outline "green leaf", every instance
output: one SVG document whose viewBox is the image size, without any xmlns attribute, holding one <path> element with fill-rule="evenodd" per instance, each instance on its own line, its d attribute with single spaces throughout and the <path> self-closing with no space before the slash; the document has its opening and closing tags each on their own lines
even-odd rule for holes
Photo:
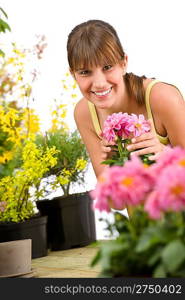
<svg viewBox="0 0 185 300">
<path fill-rule="evenodd" d="M 0 56 L 4 57 L 5 55 L 5 54 L 0 48 Z"/>
<path fill-rule="evenodd" d="M 4 10 L 0 7 L 0 10 L 4 15 L 8 20 L 8 16 Z"/>
<path fill-rule="evenodd" d="M 6 30 L 12 31 L 11 30 L 11 29 L 9 25 L 4 21 L 1 19 L 0 20 L 0 32 L 4 32 L 4 34 Z"/>
<path fill-rule="evenodd" d="M 98 250 L 95 256 L 91 262 L 90 265 L 92 267 L 96 265 L 101 259 L 102 255 L 101 250 Z"/>
<path fill-rule="evenodd" d="M 175 240 L 171 242 L 162 250 L 161 256 L 162 260 L 166 267 L 169 272 L 173 272 L 177 270 L 181 264 L 185 261 L 185 247 L 183 243 L 179 240 Z"/>
<path fill-rule="evenodd" d="M 136 252 L 142 252 L 148 249 L 155 244 L 156 244 L 161 240 L 160 235 L 161 233 L 158 227 L 154 226 L 156 227 L 152 226 L 154 227 L 149 227 L 144 230 L 143 233 L 140 237 L 138 241 L 138 243 L 136 247 Z"/>
<path fill-rule="evenodd" d="M 113 258 L 118 258 L 119 256 L 123 256 L 124 252 L 127 251 L 125 252 L 129 251 L 129 247 L 128 243 L 124 243 L 122 242 L 117 239 L 115 240 L 110 240 L 103 243 L 105 244 L 102 244 L 101 251 L 101 261 L 102 269 L 105 270 L 110 270 L 113 266 L 112 267 L 112 262 Z M 120 264 L 124 265 L 124 261 Z"/>
<path fill-rule="evenodd" d="M 163 264 L 161 264 L 157 266 L 153 273 L 153 277 L 156 278 L 165 278 L 166 276 L 166 272 L 164 267 Z"/>
<path fill-rule="evenodd" d="M 111 159 L 103 161 L 100 163 L 102 164 L 110 165 L 115 162 L 115 160 Z"/>
<path fill-rule="evenodd" d="M 152 255 L 148 261 L 148 265 L 151 266 L 155 265 L 158 260 L 160 259 L 161 253 L 161 247 L 159 247 L 155 249 L 156 252 Z"/>
</svg>

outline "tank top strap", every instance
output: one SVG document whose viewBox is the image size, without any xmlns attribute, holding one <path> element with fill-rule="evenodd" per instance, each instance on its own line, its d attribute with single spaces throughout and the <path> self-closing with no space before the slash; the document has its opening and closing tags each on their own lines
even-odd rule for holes
<svg viewBox="0 0 185 300">
<path fill-rule="evenodd" d="M 168 136 L 164 137 L 159 135 L 156 131 L 153 117 L 150 105 L 150 96 L 151 90 L 154 85 L 159 82 L 161 82 L 160 80 L 154 79 L 156 80 L 152 80 L 148 85 L 145 92 L 145 102 L 148 118 L 149 119 L 152 121 L 152 129 L 154 133 L 155 133 L 159 140 L 162 144 L 167 145 L 169 142 Z"/>
<path fill-rule="evenodd" d="M 88 100 L 88 105 L 92 120 L 94 128 L 95 128 L 96 133 L 98 136 L 98 137 L 102 139 L 101 134 L 102 130 L 101 130 L 99 121 L 96 110 L 95 105 L 89 101 Z"/>
<path fill-rule="evenodd" d="M 152 80 L 147 86 L 145 93 L 145 100 L 146 108 L 148 116 L 148 118 L 152 120 L 153 123 L 153 117 L 150 105 L 150 95 L 152 87 L 157 83 L 161 81 L 158 80 Z"/>
</svg>

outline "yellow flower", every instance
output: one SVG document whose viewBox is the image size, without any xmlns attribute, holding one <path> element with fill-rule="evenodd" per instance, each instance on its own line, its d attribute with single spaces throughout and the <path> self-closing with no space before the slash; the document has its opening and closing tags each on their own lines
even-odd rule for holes
<svg viewBox="0 0 185 300">
<path fill-rule="evenodd" d="M 72 86 L 73 89 L 76 89 L 77 87 L 77 83 L 75 82 Z"/>
<path fill-rule="evenodd" d="M 87 165 L 87 161 L 81 158 L 82 159 L 77 159 L 75 168 L 78 170 L 82 170 L 85 169 L 86 165 Z"/>
<path fill-rule="evenodd" d="M 13 156 L 11 151 L 6 151 L 6 153 L 5 151 L 1 157 L 0 155 L 0 163 L 4 164 L 5 163 L 12 159 L 12 155 Z"/>
<path fill-rule="evenodd" d="M 63 88 L 66 90 L 68 90 L 68 88 L 66 84 L 63 84 Z"/>
<path fill-rule="evenodd" d="M 58 176 L 58 178 L 57 178 L 59 183 L 62 185 L 68 184 L 69 182 L 69 178 L 67 177 L 62 176 Z"/>
</svg>

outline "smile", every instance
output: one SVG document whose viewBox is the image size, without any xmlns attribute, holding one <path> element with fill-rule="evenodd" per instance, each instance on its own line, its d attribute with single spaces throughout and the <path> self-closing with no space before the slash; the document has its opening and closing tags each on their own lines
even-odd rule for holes
<svg viewBox="0 0 185 300">
<path fill-rule="evenodd" d="M 110 93 L 112 89 L 112 86 L 111 88 L 105 91 L 101 92 L 93 92 L 95 95 L 100 96 L 104 96 Z"/>
</svg>

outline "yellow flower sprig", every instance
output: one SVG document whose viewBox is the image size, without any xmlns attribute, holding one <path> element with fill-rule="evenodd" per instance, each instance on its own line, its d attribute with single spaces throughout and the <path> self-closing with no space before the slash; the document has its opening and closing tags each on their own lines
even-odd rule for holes
<svg viewBox="0 0 185 300">
<path fill-rule="evenodd" d="M 0 203 L 4 203 L 4 209 L 0 211 L 0 221 L 3 222 L 19 222 L 28 218 L 29 218 L 35 214 L 34 208 L 35 206 L 31 196 L 38 196 L 38 190 L 40 196 L 45 192 L 41 188 L 40 192 L 38 187 L 39 187 L 42 179 L 44 175 L 51 167 L 55 166 L 57 162 L 57 158 L 55 156 L 57 153 L 56 147 L 48 148 L 44 151 L 38 148 L 34 142 L 30 140 L 27 140 L 23 149 L 22 155 L 23 163 L 20 169 L 16 170 L 12 176 L 7 176 L 1 179 L 0 180 Z M 35 195 L 31 195 L 30 188 L 36 187 Z"/>
</svg>

